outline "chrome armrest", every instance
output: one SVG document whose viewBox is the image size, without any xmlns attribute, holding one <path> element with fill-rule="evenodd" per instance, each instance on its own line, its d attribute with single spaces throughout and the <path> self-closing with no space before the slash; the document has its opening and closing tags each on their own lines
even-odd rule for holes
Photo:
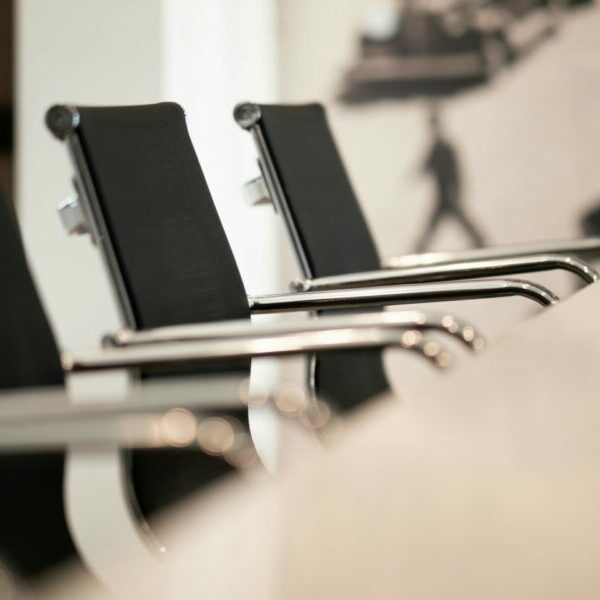
<svg viewBox="0 0 600 600">
<path fill-rule="evenodd" d="M 187 445 L 195 441 L 190 434 L 203 417 L 220 414 L 223 410 L 246 407 L 253 400 L 243 395 L 242 376 L 215 376 L 200 377 L 172 377 L 157 381 L 139 383 L 131 388 L 120 402 L 95 401 L 78 404 L 71 403 L 63 387 L 27 389 L 0 393 L 0 452 L 36 452 L 64 446 L 96 446 L 117 445 L 123 447 L 163 447 Z"/>
<path fill-rule="evenodd" d="M 384 306 L 396 304 L 413 304 L 418 303 L 520 296 L 530 299 L 544 306 L 549 306 L 557 303 L 559 298 L 543 286 L 515 279 L 490 279 L 459 282 L 448 282 L 359 288 L 337 289 L 250 297 L 249 302 L 252 313 L 268 313 L 292 311 L 311 311 L 333 309 Z"/>
<path fill-rule="evenodd" d="M 136 368 L 239 359 L 267 356 L 278 356 L 316 352 L 368 348 L 396 347 L 411 350 L 418 350 L 421 337 L 412 335 L 415 330 L 405 326 L 395 327 L 374 326 L 361 328 L 334 328 L 314 330 L 259 337 L 210 340 L 181 343 L 142 344 L 123 348 L 109 348 L 77 354 L 62 353 L 63 369 L 68 372 L 76 372 L 125 368 Z M 426 352 L 422 355 L 439 366 L 447 366 L 448 353 L 438 343 L 435 352 Z"/>
<path fill-rule="evenodd" d="M 600 278 L 596 271 L 580 259 L 569 256 L 557 255 L 534 255 L 528 256 L 465 261 L 443 264 L 436 264 L 375 271 L 295 281 L 291 284 L 294 290 L 303 291 L 382 285 L 417 283 L 474 279 L 488 277 L 495 277 L 553 270 L 565 270 L 575 274 L 587 284 L 595 283 Z"/>
<path fill-rule="evenodd" d="M 436 331 L 455 337 L 474 351 L 482 349 L 485 342 L 474 327 L 447 313 L 438 313 L 413 310 L 406 311 L 370 313 L 358 315 L 333 317 L 323 317 L 311 320 L 304 319 L 294 322 L 289 321 L 256 325 L 247 321 L 233 321 L 210 324 L 171 326 L 140 331 L 123 329 L 104 337 L 104 346 L 121 347 L 161 343 L 203 341 L 219 339 L 268 337 L 274 335 L 299 333 L 312 331 L 375 327 L 396 328 L 404 327 L 424 331 Z"/>
<path fill-rule="evenodd" d="M 594 237 L 581 239 L 511 244 L 486 248 L 457 251 L 435 252 L 419 254 L 413 254 L 390 258 L 385 261 L 385 268 L 402 268 L 476 260 L 488 260 L 492 259 L 520 257 L 545 254 L 557 254 L 575 256 L 586 259 L 595 259 L 600 258 L 600 237 Z"/>
</svg>

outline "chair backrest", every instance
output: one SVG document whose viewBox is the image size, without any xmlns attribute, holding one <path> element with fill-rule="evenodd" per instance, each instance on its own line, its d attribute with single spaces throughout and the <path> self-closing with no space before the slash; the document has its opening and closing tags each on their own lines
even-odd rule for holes
<svg viewBox="0 0 600 600">
<path fill-rule="evenodd" d="M 304 276 L 312 278 L 380 269 L 380 258 L 330 130 L 324 108 L 319 104 L 297 105 L 268 105 L 242 104 L 237 106 L 234 115 L 239 124 L 253 133 L 259 151 L 261 167 L 274 203 L 283 218 Z M 377 350 L 356 351 L 318 355 L 315 365 L 314 381 L 318 391 L 345 409 L 360 405 L 366 400 L 390 389 L 383 367 L 381 352 Z"/>
<path fill-rule="evenodd" d="M 48 111 L 47 122 L 54 133 L 61 138 L 58 126 L 71 117 L 74 128 L 63 136 L 70 142 L 79 179 L 95 224 L 102 248 L 112 261 L 113 277 L 120 279 L 121 302 L 129 305 L 130 325 L 140 329 L 171 325 L 249 318 L 248 302 L 241 278 L 189 136 L 182 107 L 174 103 L 161 103 L 156 105 L 116 107 L 53 107 Z"/>
<path fill-rule="evenodd" d="M 129 326 L 135 329 L 250 318 L 247 296 L 239 272 L 188 133 L 183 109 L 173 102 L 151 105 L 116 107 L 86 107 L 54 106 L 47 112 L 46 123 L 55 136 L 66 141 L 74 163 L 76 188 L 90 228 L 109 268 L 121 307 Z M 139 450 L 131 453 L 130 474 L 141 512 L 150 515 L 197 489 L 229 469 L 222 460 L 194 450 Z M 142 373 L 143 377 L 217 371 L 249 373 L 250 361 L 242 360 L 200 367 L 193 365 L 167 371 Z M 245 423 L 247 411 L 232 411 L 235 417 Z"/>
<path fill-rule="evenodd" d="M 73 557 L 75 550 L 66 524 L 63 501 L 63 466 L 64 456 L 62 452 L 0 455 L 0 480 L 3 484 L 0 499 L 0 560 L 22 578 L 33 579 L 64 560 Z M 4 390 L 32 387 L 61 386 L 64 382 L 59 352 L 29 270 L 16 218 L 12 207 L 0 193 L 0 278 L 2 285 L 0 296 L 0 349 L 3 357 L 0 363 L 0 388 Z"/>
<path fill-rule="evenodd" d="M 380 259 L 372 236 L 335 143 L 324 109 L 320 104 L 302 105 L 259 105 L 260 119 L 257 124 L 264 139 L 265 145 L 283 192 L 281 202 L 286 203 L 311 272 L 303 274 L 308 277 L 320 277 L 380 269 Z"/>
</svg>

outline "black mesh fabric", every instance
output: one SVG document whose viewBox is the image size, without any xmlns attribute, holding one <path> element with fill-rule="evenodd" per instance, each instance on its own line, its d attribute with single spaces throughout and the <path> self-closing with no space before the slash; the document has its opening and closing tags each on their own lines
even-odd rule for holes
<svg viewBox="0 0 600 600">
<path fill-rule="evenodd" d="M 372 237 L 330 130 L 323 107 L 318 104 L 295 106 L 261 105 L 261 126 L 269 147 L 306 255 L 314 278 L 380 269 L 380 259 Z"/>
<path fill-rule="evenodd" d="M 60 453 L 0 455 L 0 562 L 6 563 L 18 576 L 28 579 L 41 575 L 44 571 L 73 556 L 74 547 L 66 525 L 63 502 L 63 472 L 64 454 Z M 63 376 L 58 350 L 30 274 L 13 210 L 0 193 L 0 279 L 3 283 L 0 295 L 0 346 L 2 353 L 0 364 L 0 388 L 4 390 L 63 385 Z"/>
<path fill-rule="evenodd" d="M 173 102 L 154 105 L 111 108 L 79 108 L 80 120 L 78 131 L 92 174 L 103 213 L 140 329 L 179 324 L 250 318 L 245 291 L 236 264 L 189 137 L 182 108 Z"/>
<path fill-rule="evenodd" d="M 323 106 L 317 104 L 295 106 L 261 105 L 261 128 L 285 195 L 292 218 L 311 272 L 304 275 L 315 277 L 332 276 L 380 269 L 380 259 L 374 242 L 331 133 Z M 319 392 L 343 409 L 353 408 L 371 397 L 388 389 L 388 382 L 383 368 L 381 352 L 372 350 L 319 354 L 316 368 L 315 381 Z"/>
<path fill-rule="evenodd" d="M 235 319 L 249 319 L 248 301 L 239 272 L 189 136 L 182 108 L 173 102 L 152 105 L 120 107 L 79 107 L 80 122 L 77 130 L 123 279 L 138 329 Z M 230 469 L 224 462 L 196 451 L 186 450 L 135 451 L 129 456 L 131 477 L 141 511 L 146 515 L 150 515 L 209 482 Z M 249 372 L 249 361 L 237 361 L 207 368 L 193 367 L 184 371 L 193 374 L 217 370 L 222 371 Z M 173 374 L 164 372 L 144 373 L 145 378 Z M 234 411 L 233 415 L 245 423 L 246 413 Z"/>
</svg>

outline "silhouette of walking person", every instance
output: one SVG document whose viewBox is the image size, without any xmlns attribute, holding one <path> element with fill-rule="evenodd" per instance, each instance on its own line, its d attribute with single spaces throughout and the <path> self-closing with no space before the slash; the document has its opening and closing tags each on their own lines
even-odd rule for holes
<svg viewBox="0 0 600 600">
<path fill-rule="evenodd" d="M 429 117 L 432 140 L 430 149 L 420 170 L 434 178 L 436 189 L 436 202 L 426 227 L 416 247 L 416 253 L 422 253 L 427 249 L 436 231 L 445 218 L 454 218 L 461 226 L 471 241 L 473 247 L 484 247 L 484 238 L 475 225 L 467 215 L 461 204 L 461 176 L 457 150 L 444 134 L 437 107 L 431 107 Z"/>
</svg>

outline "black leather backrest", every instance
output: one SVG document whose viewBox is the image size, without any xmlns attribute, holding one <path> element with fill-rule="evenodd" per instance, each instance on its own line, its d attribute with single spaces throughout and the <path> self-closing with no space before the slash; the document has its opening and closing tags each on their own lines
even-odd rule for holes
<svg viewBox="0 0 600 600">
<path fill-rule="evenodd" d="M 331 133 L 323 106 L 317 104 L 293 106 L 260 105 L 262 117 L 260 123 L 306 255 L 312 272 L 312 277 L 319 277 L 380 269 L 380 260 L 374 242 Z"/>
<path fill-rule="evenodd" d="M 79 123 L 77 131 L 115 254 L 138 329 L 235 319 L 249 319 L 249 308 L 242 280 L 189 136 L 182 108 L 173 102 L 153 105 L 121 107 L 78 107 Z M 200 488 L 231 468 L 224 461 L 192 449 L 175 450 L 138 450 L 131 453 L 129 471 L 140 510 L 147 517 Z M 251 361 L 237 360 L 207 366 L 189 365 L 179 368 L 141 373 L 144 377 L 217 371 L 248 373 Z M 244 423 L 247 411 L 234 409 L 231 414 Z"/>
<path fill-rule="evenodd" d="M 0 293 L 0 346 L 2 353 L 0 364 L 0 388 L 34 387 L 63 384 L 63 376 L 58 349 L 29 271 L 20 234 L 13 209 L 0 192 L 0 279 L 2 286 Z"/>
<path fill-rule="evenodd" d="M 138 328 L 249 318 L 249 310 L 243 284 L 188 133 L 182 108 L 173 102 L 154 105 L 92 108 L 79 107 L 80 122 L 77 131 L 83 148 L 130 300 Z"/>
<path fill-rule="evenodd" d="M 295 106 L 261 105 L 261 127 L 288 204 L 296 229 L 311 270 L 310 277 L 320 277 L 380 269 L 380 260 L 372 237 L 337 149 L 322 106 L 318 104 Z M 315 369 L 315 384 L 319 393 L 344 411 L 360 405 L 375 395 L 388 391 L 389 387 L 379 350 L 359 350 L 319 354 Z"/>
</svg>

